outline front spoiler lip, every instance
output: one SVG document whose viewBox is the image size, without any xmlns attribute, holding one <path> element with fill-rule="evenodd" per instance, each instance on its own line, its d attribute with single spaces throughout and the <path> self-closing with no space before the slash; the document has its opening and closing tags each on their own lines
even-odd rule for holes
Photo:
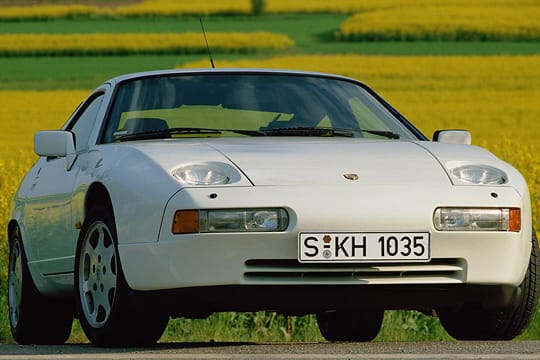
<svg viewBox="0 0 540 360">
<path fill-rule="evenodd" d="M 275 311 L 287 314 L 302 315 L 337 309 L 406 309 L 428 311 L 439 308 L 458 307 L 467 304 L 477 304 L 487 309 L 506 308 L 513 305 L 519 293 L 519 287 L 508 285 L 445 284 L 439 285 L 370 285 L 366 286 L 340 285 L 232 285 L 197 287 L 154 291 L 131 291 L 132 300 L 146 305 L 157 304 L 175 317 L 204 317 L 214 312 L 229 311 Z"/>
</svg>

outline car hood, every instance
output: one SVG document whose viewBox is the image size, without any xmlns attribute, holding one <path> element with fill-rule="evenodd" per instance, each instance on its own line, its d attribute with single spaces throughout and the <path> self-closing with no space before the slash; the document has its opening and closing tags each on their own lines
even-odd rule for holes
<svg viewBox="0 0 540 360">
<path fill-rule="evenodd" d="M 365 184 L 381 185 L 388 184 L 451 184 L 446 172 L 430 151 L 413 142 L 387 140 L 383 141 L 335 138 L 328 139 L 284 138 L 221 138 L 200 140 L 169 140 L 135 143 L 130 144 L 145 153 L 170 173 L 179 166 L 199 162 L 224 162 L 236 167 L 242 173 L 242 180 L 237 185 L 273 186 L 280 185 L 306 185 Z"/>
<path fill-rule="evenodd" d="M 242 170 L 254 185 L 327 185 L 342 183 L 367 183 L 371 184 L 400 183 L 441 183 L 449 181 L 445 171 L 429 152 L 411 142 L 377 141 L 350 141 L 342 139 L 316 141 L 310 140 L 260 142 L 255 146 L 239 143 L 219 143 L 211 145 Z"/>
</svg>

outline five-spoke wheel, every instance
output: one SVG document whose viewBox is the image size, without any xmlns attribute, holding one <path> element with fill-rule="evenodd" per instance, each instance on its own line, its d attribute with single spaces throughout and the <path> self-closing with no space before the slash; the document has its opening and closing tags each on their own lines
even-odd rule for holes
<svg viewBox="0 0 540 360">
<path fill-rule="evenodd" d="M 88 213 L 80 233 L 76 256 L 75 269 L 76 304 L 80 322 L 85 333 L 92 343 L 102 346 L 142 346 L 154 344 L 161 336 L 168 322 L 168 315 L 157 308 L 147 308 L 143 309 L 132 301 L 129 288 L 123 274 L 118 253 L 115 223 L 111 210 L 107 207 L 94 207 Z"/>
<path fill-rule="evenodd" d="M 95 328 L 101 327 L 107 320 L 110 317 L 116 294 L 117 278 L 118 271 L 116 254 L 110 231 L 104 222 L 95 222 L 88 230 L 82 244 L 81 262 L 79 262 L 78 277 L 80 297 L 83 312 L 90 325 Z"/>
</svg>

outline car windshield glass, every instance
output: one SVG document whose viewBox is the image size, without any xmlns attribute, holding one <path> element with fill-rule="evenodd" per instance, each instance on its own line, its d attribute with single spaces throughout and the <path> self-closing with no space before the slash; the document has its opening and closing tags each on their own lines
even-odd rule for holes
<svg viewBox="0 0 540 360">
<path fill-rule="evenodd" d="M 175 138 L 242 136 L 325 136 L 358 137 L 395 140 L 400 139 L 411 140 L 417 138 L 392 111 L 379 101 L 362 86 L 354 82 L 330 77 L 269 73 L 211 73 L 183 75 L 178 74 L 137 79 L 121 83 L 118 87 L 102 142 Z"/>
</svg>

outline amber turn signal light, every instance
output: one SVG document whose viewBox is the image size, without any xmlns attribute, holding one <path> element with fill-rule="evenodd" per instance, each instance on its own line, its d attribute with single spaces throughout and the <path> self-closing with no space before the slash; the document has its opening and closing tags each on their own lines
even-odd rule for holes
<svg viewBox="0 0 540 360">
<path fill-rule="evenodd" d="M 173 220 L 172 231 L 175 234 L 180 234 L 199 233 L 199 210 L 176 210 Z"/>
<path fill-rule="evenodd" d="M 509 216 L 508 231 L 519 232 L 521 229 L 521 212 L 520 208 L 510 208 L 509 211 Z"/>
</svg>

